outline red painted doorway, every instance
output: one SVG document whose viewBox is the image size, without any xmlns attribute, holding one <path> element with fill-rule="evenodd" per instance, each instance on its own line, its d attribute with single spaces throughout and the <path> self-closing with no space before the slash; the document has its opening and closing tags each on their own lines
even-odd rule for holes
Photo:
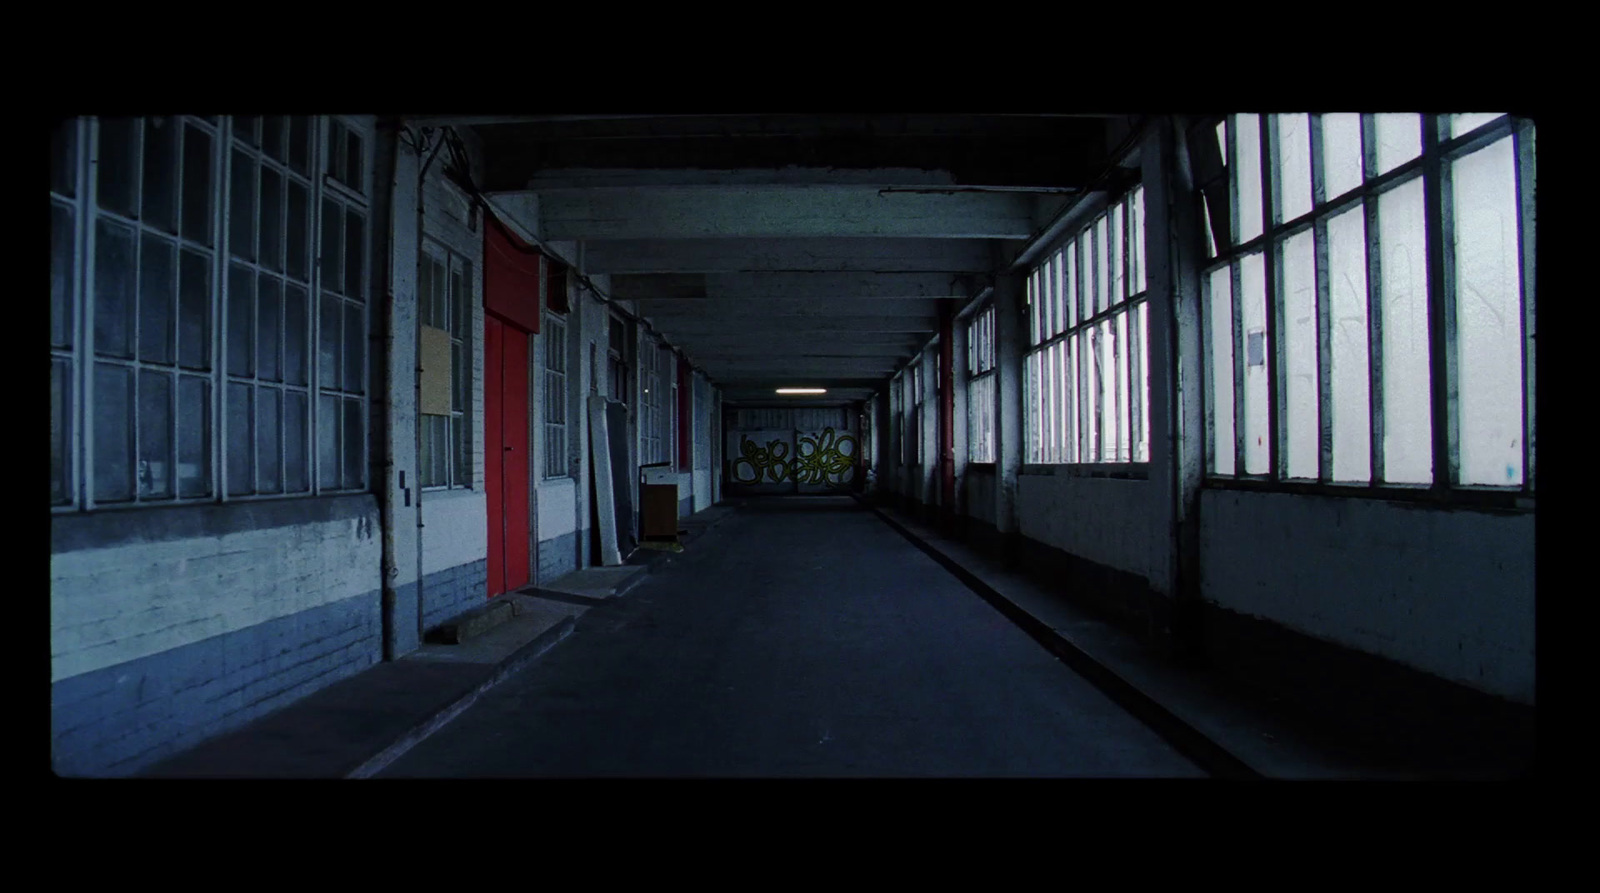
<svg viewBox="0 0 1600 893">
<path fill-rule="evenodd" d="M 529 445 L 529 333 L 486 313 L 484 389 L 485 401 L 485 460 L 488 530 L 488 597 L 492 597 L 525 586 L 529 581 L 530 512 Z"/>
</svg>

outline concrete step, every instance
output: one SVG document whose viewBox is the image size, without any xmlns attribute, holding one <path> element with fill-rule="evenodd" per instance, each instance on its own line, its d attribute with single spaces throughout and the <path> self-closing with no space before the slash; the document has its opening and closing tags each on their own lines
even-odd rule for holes
<svg viewBox="0 0 1600 893">
<path fill-rule="evenodd" d="M 516 606 L 509 598 L 497 597 L 483 605 L 463 613 L 439 625 L 426 636 L 427 641 L 446 644 L 460 644 L 483 634 L 511 620 L 516 614 Z"/>
</svg>

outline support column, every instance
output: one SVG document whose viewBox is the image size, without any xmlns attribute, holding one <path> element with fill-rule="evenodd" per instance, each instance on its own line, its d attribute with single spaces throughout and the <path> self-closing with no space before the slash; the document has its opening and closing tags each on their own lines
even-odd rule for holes
<svg viewBox="0 0 1600 893">
<path fill-rule="evenodd" d="M 1022 275 L 1002 273 L 995 277 L 993 299 L 996 310 L 997 360 L 997 393 L 996 528 L 1008 543 L 1013 543 L 1021 535 L 1016 506 L 1020 470 L 1024 457 L 1023 388 L 1025 336 L 1024 317 L 1024 295 L 1025 279 Z"/>
<path fill-rule="evenodd" d="M 381 272 L 383 282 L 374 282 L 371 340 L 375 348 L 374 390 L 373 451 L 380 464 L 373 480 L 382 480 L 381 501 L 383 598 L 382 615 L 384 656 L 389 661 L 416 650 L 421 644 L 420 578 L 420 482 L 418 478 L 417 401 L 418 376 L 417 325 L 421 208 L 420 160 L 413 147 L 400 140 L 393 150 L 379 145 L 380 171 L 375 171 L 377 184 L 388 183 L 390 200 L 385 221 L 375 215 L 373 231 L 389 235 L 380 258 L 370 267 Z M 379 139 L 396 139 L 397 133 L 389 132 Z"/>
</svg>

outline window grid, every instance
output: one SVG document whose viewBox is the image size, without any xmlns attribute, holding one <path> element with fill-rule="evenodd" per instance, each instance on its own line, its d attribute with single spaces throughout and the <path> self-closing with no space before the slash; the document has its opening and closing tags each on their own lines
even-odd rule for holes
<svg viewBox="0 0 1600 893">
<path fill-rule="evenodd" d="M 662 352 L 654 342 L 647 342 L 645 357 L 642 362 L 645 378 L 640 430 L 643 441 L 642 464 L 654 464 L 664 460 L 661 430 L 661 415 L 660 356 Z"/>
<path fill-rule="evenodd" d="M 448 333 L 450 344 L 451 406 L 447 415 L 420 414 L 421 442 L 419 466 L 422 486 L 429 489 L 471 488 L 472 424 L 470 409 L 473 366 L 471 354 L 472 307 L 475 280 L 472 263 L 457 252 L 431 237 L 426 237 L 423 249 L 423 271 L 419 287 L 419 325 Z"/>
<path fill-rule="evenodd" d="M 570 473 L 567 451 L 567 333 L 564 319 L 548 312 L 545 317 L 544 374 L 544 394 L 545 459 L 544 478 L 568 477 Z"/>
<path fill-rule="evenodd" d="M 310 354 L 320 326 L 309 312 L 298 345 L 288 297 L 303 295 L 308 303 L 322 276 L 312 242 L 321 231 L 316 133 L 326 120 L 307 118 L 179 118 L 73 119 L 52 143 L 52 511 L 274 498 L 364 486 L 366 232 L 356 231 L 357 262 L 352 281 L 339 286 L 340 297 L 362 309 L 353 329 L 358 357 L 336 356 L 360 369 L 350 410 L 332 418 L 354 449 L 340 467 L 344 487 L 321 487 L 313 437 L 324 419 L 311 399 L 319 369 Z M 290 193 L 304 197 L 299 227 L 290 227 Z M 353 190 L 344 202 L 364 216 L 364 199 Z M 303 251 L 291 254 L 291 229 L 298 230 Z"/>
<path fill-rule="evenodd" d="M 1148 461 L 1147 290 L 1145 262 L 1143 189 L 1137 186 L 1109 206 L 1033 270 L 1026 284 L 1031 349 L 1024 356 L 1028 441 L 1025 461 L 1030 464 L 1083 464 L 1142 463 Z"/>
<path fill-rule="evenodd" d="M 1533 486 L 1532 285 L 1532 124 L 1502 115 L 1267 115 L 1255 153 L 1264 160 L 1261 183 L 1248 184 L 1239 136 L 1254 131 L 1256 116 L 1235 115 L 1218 125 L 1233 209 L 1229 244 L 1208 244 L 1215 259 L 1202 278 L 1207 309 L 1201 325 L 1213 331 L 1231 315 L 1233 356 L 1217 353 L 1218 333 L 1207 335 L 1207 471 L 1210 476 L 1363 488 L 1495 489 L 1531 495 Z M 1269 391 L 1266 423 L 1252 415 L 1244 389 L 1254 346 L 1241 326 L 1241 269 L 1254 258 L 1266 263 L 1266 331 Z M 1299 288 L 1314 284 L 1315 356 L 1306 354 L 1304 306 L 1288 283 L 1291 275 Z M 1258 199 L 1268 225 L 1242 240 L 1240 198 Z M 1251 437 L 1263 437 L 1271 452 L 1265 468 L 1250 459 Z M 1304 379 L 1316 376 L 1314 408 L 1305 403 Z M 1293 144 L 1302 123 L 1309 126 L 1302 157 Z M 1218 292 L 1218 272 L 1232 279 L 1231 295 Z M 1313 477 L 1306 452 L 1313 437 L 1318 446 Z M 1470 267 L 1465 283 L 1457 278 L 1458 263 Z M 1459 316 L 1465 307 L 1469 332 L 1463 336 Z M 1235 399 L 1221 399 L 1230 383 Z"/>
<path fill-rule="evenodd" d="M 976 463 L 994 463 L 996 459 L 995 436 L 996 355 L 995 332 L 995 309 L 991 303 L 975 315 L 968 325 L 967 349 L 968 383 L 968 435 L 969 461 Z"/>
</svg>

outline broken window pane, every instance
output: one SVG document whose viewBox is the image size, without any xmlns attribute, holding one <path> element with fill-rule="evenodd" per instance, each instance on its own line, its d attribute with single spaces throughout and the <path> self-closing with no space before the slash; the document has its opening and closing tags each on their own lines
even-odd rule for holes
<svg viewBox="0 0 1600 893">
<path fill-rule="evenodd" d="M 1206 317 L 1209 353 L 1205 366 L 1208 372 L 1207 388 L 1210 398 L 1212 444 L 1210 466 L 1214 474 L 1230 476 L 1236 474 L 1234 414 L 1234 366 L 1231 267 L 1225 266 L 1210 272 L 1206 291 L 1207 309 Z"/>
<path fill-rule="evenodd" d="M 1330 291 L 1332 404 L 1327 424 L 1332 425 L 1333 479 L 1338 482 L 1363 483 L 1370 482 L 1370 418 L 1365 227 L 1362 206 L 1358 206 L 1331 219 L 1328 224 L 1329 287 Z"/>
<path fill-rule="evenodd" d="M 1245 473 L 1250 474 L 1267 474 L 1270 470 L 1269 380 L 1271 367 L 1268 361 L 1270 347 L 1266 339 L 1266 291 L 1264 255 L 1256 252 L 1241 260 L 1241 323 L 1244 327 L 1246 356 L 1243 396 L 1243 416 L 1245 444 Z"/>
<path fill-rule="evenodd" d="M 1287 477 L 1314 480 L 1319 476 L 1320 448 L 1318 353 L 1314 232 L 1309 229 L 1285 240 L 1282 251 L 1284 376 L 1285 465 Z"/>
<path fill-rule="evenodd" d="M 1322 159 L 1325 199 L 1331 201 L 1360 185 L 1362 181 L 1361 115 L 1353 113 L 1322 114 Z"/>
<path fill-rule="evenodd" d="M 94 498 L 100 502 L 126 501 L 133 497 L 133 437 L 131 412 L 134 402 L 132 370 L 126 367 L 105 363 L 96 363 L 94 379 L 94 437 L 93 464 Z"/>
<path fill-rule="evenodd" d="M 1375 114 L 1376 132 L 1376 151 L 1377 169 L 1372 175 L 1381 175 L 1420 155 L 1422 150 L 1421 141 L 1421 116 L 1414 113 L 1392 114 Z"/>
<path fill-rule="evenodd" d="M 1275 197 L 1279 222 L 1287 222 L 1309 212 L 1312 207 L 1312 188 L 1310 158 L 1310 129 L 1309 116 L 1305 114 L 1276 115 L 1278 135 L 1276 160 L 1278 179 Z"/>
<path fill-rule="evenodd" d="M 1432 483 L 1431 391 L 1423 180 L 1417 178 L 1384 193 L 1379 200 L 1379 223 L 1382 361 L 1384 479 L 1391 483 Z"/>
<path fill-rule="evenodd" d="M 1508 136 L 1451 164 L 1456 314 L 1460 464 L 1461 484 L 1521 485 L 1522 481 L 1522 311 L 1518 253 L 1519 232 L 1512 139 Z"/>
<path fill-rule="evenodd" d="M 1260 117 L 1253 114 L 1235 115 L 1236 145 L 1237 161 L 1236 165 L 1237 225 L 1239 242 L 1243 243 L 1261 234 L 1263 229 L 1262 200 L 1262 171 L 1260 149 Z"/>
</svg>

